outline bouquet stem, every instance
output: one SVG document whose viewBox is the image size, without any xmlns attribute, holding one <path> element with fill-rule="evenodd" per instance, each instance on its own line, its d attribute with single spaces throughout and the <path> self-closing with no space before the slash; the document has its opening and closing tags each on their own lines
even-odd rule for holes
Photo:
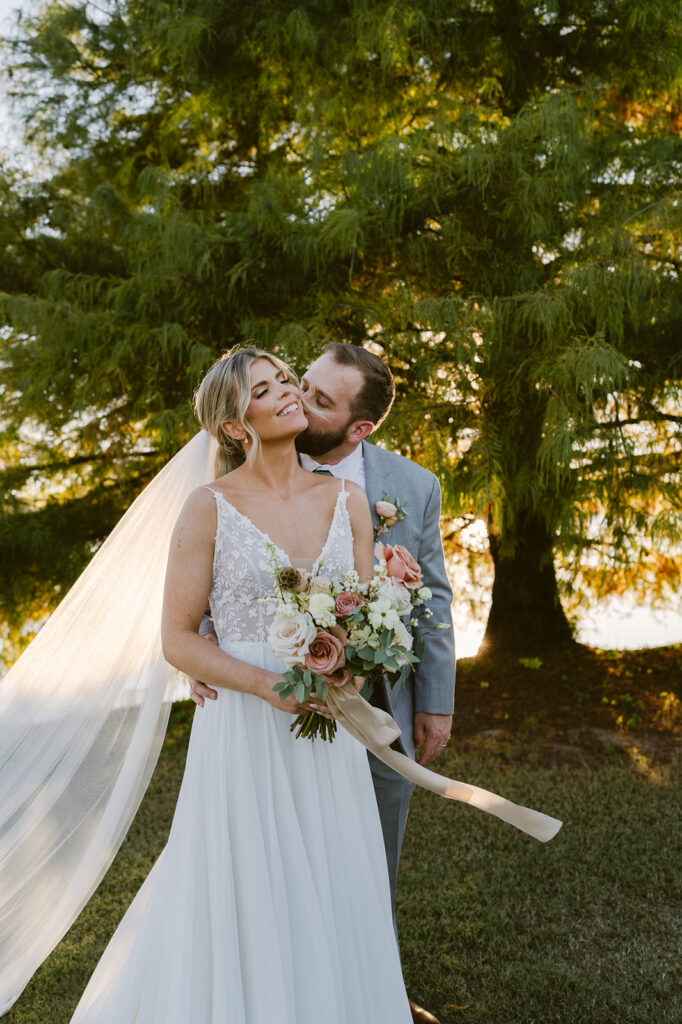
<svg viewBox="0 0 682 1024">
<path fill-rule="evenodd" d="M 296 730 L 296 739 L 302 736 L 314 740 L 318 735 L 321 739 L 332 742 L 337 730 L 336 722 L 314 711 L 302 713 L 295 718 L 290 727 L 290 732 Z"/>
</svg>

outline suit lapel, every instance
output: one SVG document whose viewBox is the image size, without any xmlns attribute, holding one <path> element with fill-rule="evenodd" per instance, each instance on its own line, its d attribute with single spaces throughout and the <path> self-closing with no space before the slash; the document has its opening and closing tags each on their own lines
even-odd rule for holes
<svg viewBox="0 0 682 1024">
<path fill-rule="evenodd" d="M 379 526 L 379 521 L 376 511 L 376 503 L 384 499 L 386 493 L 392 493 L 394 482 L 391 473 L 386 469 L 382 451 L 374 445 L 363 441 L 363 452 L 365 472 L 365 487 L 371 511 L 375 529 Z"/>
</svg>

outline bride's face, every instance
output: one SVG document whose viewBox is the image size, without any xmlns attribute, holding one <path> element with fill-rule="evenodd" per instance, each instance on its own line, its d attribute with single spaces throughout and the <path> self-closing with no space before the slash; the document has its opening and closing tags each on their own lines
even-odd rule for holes
<svg viewBox="0 0 682 1024">
<path fill-rule="evenodd" d="M 295 382 L 283 371 L 263 357 L 254 361 L 250 368 L 251 388 L 251 400 L 245 417 L 262 441 L 273 440 L 297 435 L 307 428 L 307 421 L 301 402 L 301 393 Z"/>
</svg>

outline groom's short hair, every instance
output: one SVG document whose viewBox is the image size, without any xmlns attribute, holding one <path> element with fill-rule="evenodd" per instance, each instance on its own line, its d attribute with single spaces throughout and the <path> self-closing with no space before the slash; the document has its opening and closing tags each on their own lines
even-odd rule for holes
<svg viewBox="0 0 682 1024">
<path fill-rule="evenodd" d="M 356 345 L 336 342 L 329 342 L 323 347 L 322 352 L 331 354 L 336 362 L 341 365 L 357 367 L 363 377 L 363 383 L 350 405 L 351 420 L 370 420 L 377 427 L 388 414 L 395 396 L 395 386 L 391 371 L 381 358 L 364 348 Z"/>
</svg>

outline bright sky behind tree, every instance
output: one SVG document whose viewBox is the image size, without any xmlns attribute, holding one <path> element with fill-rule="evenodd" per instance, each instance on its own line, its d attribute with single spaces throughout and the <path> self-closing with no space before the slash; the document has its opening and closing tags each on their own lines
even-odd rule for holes
<svg viewBox="0 0 682 1024">
<path fill-rule="evenodd" d="M 5 90 L 6 80 L 4 74 L 0 73 L 0 155 L 5 156 L 14 156 L 20 147 L 20 132 L 12 124 L 11 115 L 6 99 Z M 0 0 L 0 37 L 4 39 L 11 34 L 16 20 L 15 13 L 20 8 L 26 10 L 32 6 L 33 0 Z M 0 59 L 4 61 L 1 54 Z"/>
</svg>

